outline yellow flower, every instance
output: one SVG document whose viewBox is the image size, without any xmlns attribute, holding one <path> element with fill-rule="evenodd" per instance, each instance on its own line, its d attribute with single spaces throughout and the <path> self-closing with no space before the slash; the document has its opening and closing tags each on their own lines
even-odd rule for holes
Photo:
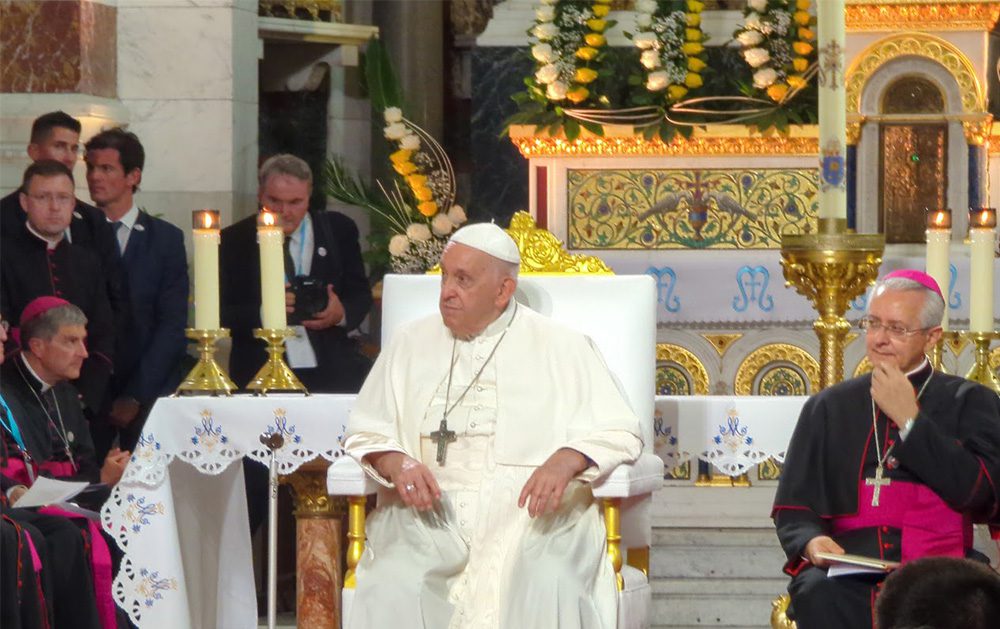
<svg viewBox="0 0 1000 629">
<path fill-rule="evenodd" d="M 809 13 L 805 11 L 796 11 L 793 15 L 794 21 L 801 26 L 808 26 L 810 22 L 811 17 Z"/>
<path fill-rule="evenodd" d="M 425 175 L 417 174 L 413 174 L 406 177 L 406 181 L 409 186 L 413 189 L 421 188 L 426 186 L 427 181 L 427 177 Z"/>
<path fill-rule="evenodd" d="M 767 94 L 773 101 L 780 102 L 784 98 L 788 90 L 788 85 L 781 83 L 776 83 L 767 88 Z"/>
<path fill-rule="evenodd" d="M 803 77 L 799 76 L 792 75 L 792 76 L 787 77 L 787 81 L 790 87 L 796 89 L 800 89 L 806 85 L 806 81 Z"/>
<path fill-rule="evenodd" d="M 392 163 L 395 164 L 400 164 L 408 161 L 412 155 L 413 151 L 404 149 L 400 149 L 389 156 Z"/>
<path fill-rule="evenodd" d="M 815 39 L 815 33 L 811 29 L 804 27 L 800 27 L 798 30 L 798 39 L 805 41 L 810 41 Z"/>
<path fill-rule="evenodd" d="M 598 33 L 589 33 L 583 37 L 588 46 L 596 48 L 606 45 L 606 37 Z"/>
<path fill-rule="evenodd" d="M 438 208 L 437 204 L 433 201 L 423 201 L 418 206 L 418 210 L 422 215 L 426 217 L 430 217 L 434 216 L 438 212 Z"/>
<path fill-rule="evenodd" d="M 686 5 L 689 13 L 700 13 L 704 8 L 704 3 L 698 0 L 687 0 Z"/>
<path fill-rule="evenodd" d="M 699 58 L 695 57 L 690 57 L 687 61 L 687 67 L 689 71 L 696 72 L 700 72 L 705 69 L 707 65 L 704 61 Z"/>
<path fill-rule="evenodd" d="M 678 85 L 670 85 L 667 89 L 668 96 L 672 100 L 678 100 L 687 94 L 688 90 L 686 87 Z"/>
<path fill-rule="evenodd" d="M 702 37 L 702 33 L 700 30 L 693 28 L 687 28 L 685 31 L 686 40 L 689 42 L 697 42 L 701 41 Z"/>
<path fill-rule="evenodd" d="M 795 52 L 797 54 L 804 57 L 810 54 L 813 50 L 813 46 L 806 42 L 801 41 L 797 41 L 793 43 L 793 49 Z"/>
<path fill-rule="evenodd" d="M 699 74 L 692 72 L 688 72 L 685 78 L 685 85 L 690 88 L 694 89 L 702 86 L 703 82 L 701 77 Z"/>
<path fill-rule="evenodd" d="M 802 11 L 808 11 L 810 4 L 810 0 L 796 0 L 796 8 Z"/>
<path fill-rule="evenodd" d="M 601 18 L 607 16 L 610 11 L 610 7 L 606 4 L 596 5 L 592 7 L 592 11 L 596 17 Z"/>
<path fill-rule="evenodd" d="M 597 33 L 600 33 L 604 31 L 608 23 L 605 20 L 597 18 L 587 19 L 586 24 L 588 28 Z"/>
<path fill-rule="evenodd" d="M 808 69 L 809 63 L 807 59 L 801 57 L 797 57 L 793 59 L 792 64 L 795 71 L 799 73 L 803 73 Z"/>
<path fill-rule="evenodd" d="M 396 164 L 392 164 L 395 171 L 404 177 L 413 173 L 418 169 L 412 162 L 407 161 Z"/>
<path fill-rule="evenodd" d="M 577 58 L 587 61 L 590 61 L 597 57 L 598 51 L 597 49 L 587 46 L 589 47 L 582 47 L 577 50 L 575 54 Z"/>
<path fill-rule="evenodd" d="M 697 42 L 689 42 L 682 44 L 682 50 L 686 55 L 691 56 L 697 55 L 703 52 L 704 48 L 702 44 Z"/>
<path fill-rule="evenodd" d="M 691 27 L 698 27 L 701 22 L 701 15 L 696 13 L 687 13 L 686 16 L 687 25 Z"/>
<path fill-rule="evenodd" d="M 425 187 L 413 188 L 414 196 L 420 201 L 425 202 L 433 200 L 433 195 L 430 189 L 424 186 Z"/>
<path fill-rule="evenodd" d="M 587 84 L 598 78 L 598 73 L 591 68 L 581 67 L 576 70 L 574 77 L 574 81 L 581 84 Z"/>
<path fill-rule="evenodd" d="M 568 91 L 566 97 L 575 104 L 581 103 L 587 99 L 589 95 L 589 90 L 582 86 L 576 86 Z"/>
</svg>

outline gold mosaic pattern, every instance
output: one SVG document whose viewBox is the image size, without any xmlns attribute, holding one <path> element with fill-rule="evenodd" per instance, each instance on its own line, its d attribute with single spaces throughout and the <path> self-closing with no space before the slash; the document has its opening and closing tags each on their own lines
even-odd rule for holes
<svg viewBox="0 0 1000 629">
<path fill-rule="evenodd" d="M 686 139 L 679 137 L 668 145 L 659 139 L 647 140 L 640 135 L 630 135 L 622 137 L 601 137 L 583 133 L 577 140 L 570 141 L 562 137 L 535 136 L 533 126 L 527 132 L 511 130 L 511 140 L 526 159 L 543 157 L 676 156 L 684 157 L 695 156 L 773 155 L 814 156 L 819 152 L 817 137 L 789 137 L 779 134 L 769 136 L 737 137 L 696 137 Z"/>
<path fill-rule="evenodd" d="M 991 31 L 1000 16 L 1000 6 L 994 3 L 950 2 L 890 3 L 882 1 L 854 4 L 846 6 L 846 24 L 848 31 L 882 31 L 925 30 L 943 31 L 950 30 L 968 30 Z"/>
<path fill-rule="evenodd" d="M 762 346 L 750 353 L 738 367 L 734 384 L 735 395 L 806 395 L 819 390 L 820 376 L 819 364 L 809 352 L 794 345 L 779 343 Z"/>
<path fill-rule="evenodd" d="M 818 208 L 818 171 L 812 169 L 709 170 L 569 169 L 567 173 L 569 249 L 778 249 L 784 235 L 815 233 Z"/>
<path fill-rule="evenodd" d="M 730 346 L 738 340 L 743 337 L 743 333 L 723 333 L 709 334 L 708 333 L 700 335 L 711 343 L 714 349 L 718 352 L 720 356 L 724 355 Z"/>
<path fill-rule="evenodd" d="M 678 345 L 660 342 L 657 346 L 657 352 L 656 395 L 707 395 L 709 391 L 709 378 L 707 370 L 697 356 L 688 350 Z"/>
</svg>

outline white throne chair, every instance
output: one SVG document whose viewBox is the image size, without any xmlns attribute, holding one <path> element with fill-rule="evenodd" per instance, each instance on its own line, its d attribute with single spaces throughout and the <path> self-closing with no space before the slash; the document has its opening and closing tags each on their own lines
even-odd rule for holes
<svg viewBox="0 0 1000 629">
<path fill-rule="evenodd" d="M 512 222 L 512 234 L 522 250 L 522 271 L 515 299 L 534 310 L 588 335 L 600 350 L 607 365 L 615 375 L 640 421 L 644 445 L 642 455 L 635 463 L 620 466 L 592 485 L 594 497 L 604 503 L 608 558 L 616 570 L 619 592 L 618 629 L 640 629 L 650 626 L 651 594 L 649 582 L 649 552 L 651 541 L 651 493 L 663 485 L 664 469 L 662 460 L 652 453 L 655 380 L 655 286 L 650 276 L 615 276 L 606 270 L 595 273 L 579 273 L 580 262 L 569 267 L 578 272 L 533 274 L 531 254 L 540 250 L 525 246 L 526 241 L 541 237 L 557 242 L 547 231 L 535 229 L 528 239 L 515 232 Z M 351 457 L 341 457 L 328 469 L 328 493 L 348 498 L 347 566 L 342 599 L 343 629 L 349 629 L 348 619 L 356 581 L 355 570 L 364 550 L 364 521 L 367 496 L 377 493 L 378 486 Z M 382 342 L 387 345 L 400 325 L 438 312 L 439 275 L 389 275 L 383 281 Z M 583 260 L 585 268 L 603 264 L 591 258 Z M 530 216 L 518 214 L 514 222 L 530 220 Z M 560 258 L 569 258 L 559 250 Z"/>
</svg>

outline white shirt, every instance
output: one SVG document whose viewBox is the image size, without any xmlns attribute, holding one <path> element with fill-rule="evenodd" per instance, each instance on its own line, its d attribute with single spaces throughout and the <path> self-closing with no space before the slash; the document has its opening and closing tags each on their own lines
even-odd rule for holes
<svg viewBox="0 0 1000 629">
<path fill-rule="evenodd" d="M 118 241 L 120 253 L 124 255 L 131 232 L 135 229 L 135 225 L 139 214 L 139 210 L 137 206 L 133 204 L 129 211 L 125 213 L 119 221 L 120 225 L 117 228 L 115 235 Z M 115 221 L 109 221 L 115 229 Z"/>
<path fill-rule="evenodd" d="M 310 275 L 314 246 L 314 235 L 311 215 L 307 212 L 297 228 L 292 233 L 289 238 L 289 253 L 295 268 L 296 275 Z"/>
</svg>

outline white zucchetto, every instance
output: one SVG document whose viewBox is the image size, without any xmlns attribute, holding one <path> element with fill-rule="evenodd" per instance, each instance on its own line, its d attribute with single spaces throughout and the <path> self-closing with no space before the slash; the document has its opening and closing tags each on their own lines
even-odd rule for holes
<svg viewBox="0 0 1000 629">
<path fill-rule="evenodd" d="M 516 244 L 512 238 L 507 234 L 505 230 L 493 223 L 478 223 L 464 226 L 455 232 L 448 243 L 458 243 L 478 250 L 503 261 L 515 264 L 520 264 L 520 255 Z"/>
</svg>

